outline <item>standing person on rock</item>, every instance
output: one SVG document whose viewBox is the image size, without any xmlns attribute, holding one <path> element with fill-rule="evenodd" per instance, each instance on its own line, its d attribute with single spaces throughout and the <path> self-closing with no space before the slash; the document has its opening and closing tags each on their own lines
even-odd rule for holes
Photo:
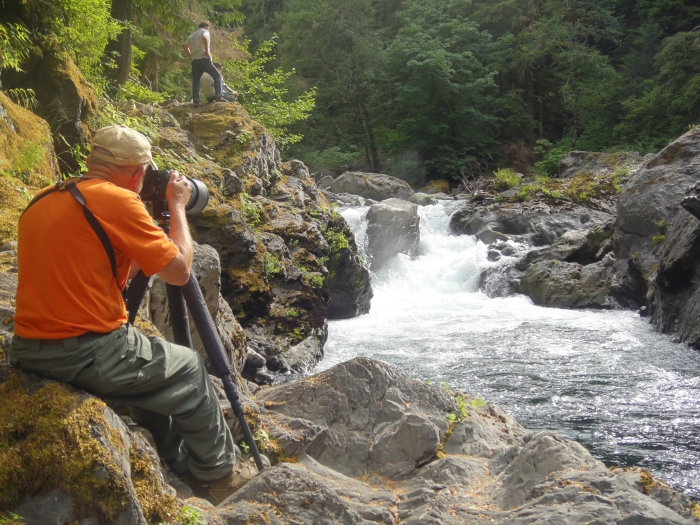
<svg viewBox="0 0 700 525">
<path fill-rule="evenodd" d="M 190 59 L 192 68 L 192 97 L 194 107 L 201 107 L 200 96 L 200 84 L 203 73 L 207 73 L 214 79 L 215 95 L 214 100 L 220 102 L 226 102 L 222 95 L 222 75 L 213 64 L 210 49 L 211 36 L 209 30 L 210 26 L 210 22 L 201 22 L 197 30 L 193 32 L 183 44 L 183 49 Z"/>
<path fill-rule="evenodd" d="M 172 344 L 160 338 L 144 336 L 127 323 L 127 312 L 122 295 L 127 279 L 141 269 L 147 275 L 156 274 L 167 283 L 184 286 L 190 275 L 194 250 L 184 211 L 191 192 L 187 179 L 172 170 L 166 192 L 170 214 L 170 239 L 152 221 L 138 195 L 146 169 L 152 161 L 150 144 L 142 134 L 124 126 L 109 126 L 96 132 L 87 161 L 88 170 L 83 177 L 41 191 L 27 207 L 18 224 L 18 285 L 16 295 L 15 334 L 8 354 L 11 365 L 65 382 L 96 395 L 117 399 L 130 407 L 134 420 L 152 432 L 160 455 L 198 494 L 217 505 L 258 473 L 253 461 L 235 463 L 235 447 L 201 356 L 192 349 Z"/>
</svg>

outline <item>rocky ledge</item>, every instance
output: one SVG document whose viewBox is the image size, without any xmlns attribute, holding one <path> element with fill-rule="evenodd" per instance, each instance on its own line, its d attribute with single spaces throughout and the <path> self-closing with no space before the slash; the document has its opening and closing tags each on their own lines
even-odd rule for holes
<svg viewBox="0 0 700 525">
<path fill-rule="evenodd" d="M 0 435 L 3 458 L 0 480 L 14 480 L 11 491 L 2 491 L 2 508 L 22 514 L 27 525 L 54 523 L 141 525 L 167 520 L 177 522 L 183 504 L 190 505 L 186 512 L 199 512 L 208 524 L 377 524 L 495 524 L 576 523 L 668 525 L 695 523 L 696 505 L 640 470 L 609 470 L 580 445 L 547 432 L 530 433 L 499 408 L 465 393 L 412 380 L 376 360 L 358 358 L 296 383 L 261 389 L 244 401 L 249 422 L 259 440 L 258 445 L 274 464 L 216 508 L 196 498 L 158 462 L 147 432 L 115 414 L 100 401 L 70 387 L 0 366 L 0 388 L 4 399 L 13 398 L 14 404 L 2 403 L 5 411 L 31 404 L 37 411 L 7 420 Z M 55 427 L 64 429 L 48 445 L 45 432 Z M 48 466 L 71 465 L 48 476 Z M 43 466 L 42 476 L 34 477 L 32 467 Z"/>
</svg>

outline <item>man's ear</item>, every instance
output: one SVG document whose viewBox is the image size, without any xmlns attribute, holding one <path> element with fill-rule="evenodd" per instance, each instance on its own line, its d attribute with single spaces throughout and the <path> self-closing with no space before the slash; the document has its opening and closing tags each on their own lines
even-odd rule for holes
<svg viewBox="0 0 700 525">
<path fill-rule="evenodd" d="M 139 183 L 145 174 L 146 168 L 145 166 L 141 166 L 136 172 L 134 172 L 129 181 L 128 189 L 133 190 L 137 187 Z"/>
</svg>

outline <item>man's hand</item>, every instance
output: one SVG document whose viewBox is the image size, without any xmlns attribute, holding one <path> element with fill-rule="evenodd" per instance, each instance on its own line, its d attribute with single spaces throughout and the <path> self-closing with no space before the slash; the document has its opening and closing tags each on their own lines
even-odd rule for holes
<svg viewBox="0 0 700 525">
<path fill-rule="evenodd" d="M 184 208 L 189 200 L 192 190 L 185 176 L 180 175 L 176 170 L 170 171 L 170 177 L 169 182 L 166 188 L 166 198 L 170 204 L 171 207 L 175 208 L 177 207 L 185 209 Z"/>
</svg>

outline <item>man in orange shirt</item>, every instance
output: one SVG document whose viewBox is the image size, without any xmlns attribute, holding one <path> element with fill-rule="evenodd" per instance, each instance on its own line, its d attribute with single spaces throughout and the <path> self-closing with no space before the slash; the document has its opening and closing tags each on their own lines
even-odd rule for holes
<svg viewBox="0 0 700 525">
<path fill-rule="evenodd" d="M 31 203 L 19 221 L 18 256 L 18 285 L 16 297 L 15 334 L 9 353 L 10 364 L 81 388 L 94 394 L 120 400 L 130 406 L 134 420 L 153 432 L 160 454 L 177 474 L 186 476 L 200 494 L 216 505 L 254 476 L 257 471 L 251 461 L 235 467 L 234 445 L 200 354 L 190 349 L 143 335 L 128 324 L 122 291 L 129 276 L 141 269 L 148 275 L 156 274 L 169 284 L 185 285 L 191 272 L 193 248 L 184 210 L 191 191 L 187 180 L 172 170 L 166 192 L 170 214 L 170 239 L 153 223 L 138 195 L 147 166 L 152 162 L 150 145 L 144 135 L 124 126 L 109 126 L 96 132 L 87 162 L 88 171 L 75 186 L 85 199 L 84 207 L 73 194 L 73 190 L 44 191 Z M 98 235 L 99 227 L 108 239 L 113 254 Z M 87 215 L 91 213 L 100 225 L 93 229 Z"/>
</svg>

